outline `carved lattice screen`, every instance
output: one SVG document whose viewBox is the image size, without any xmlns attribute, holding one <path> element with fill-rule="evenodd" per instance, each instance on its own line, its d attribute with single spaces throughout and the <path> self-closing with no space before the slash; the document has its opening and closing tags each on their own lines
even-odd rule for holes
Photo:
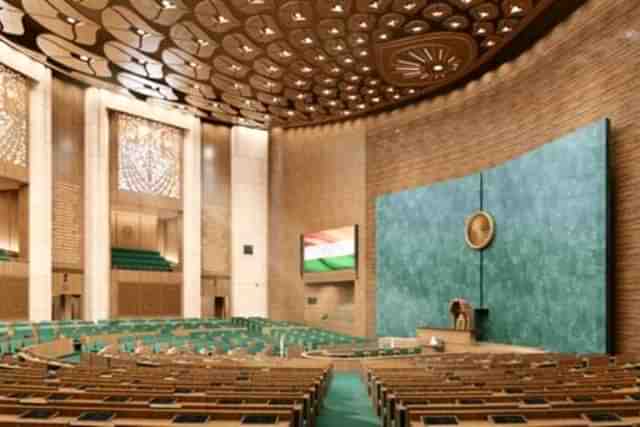
<svg viewBox="0 0 640 427">
<path fill-rule="evenodd" d="M 181 185 L 180 181 L 181 171 L 181 148 L 183 141 L 183 133 L 180 129 L 157 122 L 122 113 L 115 113 L 112 119 L 116 121 L 116 126 L 118 150 L 118 189 L 122 191 L 128 191 L 172 198 L 181 198 Z"/>
<path fill-rule="evenodd" d="M 16 72 L 0 64 L 0 160 L 15 165 L 23 167 L 27 167 L 28 103 L 28 83 L 27 78 Z"/>
</svg>

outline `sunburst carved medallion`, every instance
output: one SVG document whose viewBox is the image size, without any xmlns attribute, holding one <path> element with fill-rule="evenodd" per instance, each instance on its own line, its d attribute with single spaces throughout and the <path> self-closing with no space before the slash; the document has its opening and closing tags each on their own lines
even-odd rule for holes
<svg viewBox="0 0 640 427">
<path fill-rule="evenodd" d="M 464 74 L 473 63 L 478 54 L 477 44 L 473 38 L 463 33 L 433 33 L 429 34 L 396 40 L 378 45 L 377 52 L 380 72 L 385 81 L 390 84 L 407 87 L 422 87 L 449 82 Z"/>
</svg>

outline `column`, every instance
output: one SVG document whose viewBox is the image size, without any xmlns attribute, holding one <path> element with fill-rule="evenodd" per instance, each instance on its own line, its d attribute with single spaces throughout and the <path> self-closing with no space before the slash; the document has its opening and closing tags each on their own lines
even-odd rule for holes
<svg viewBox="0 0 640 427">
<path fill-rule="evenodd" d="M 268 184 L 268 157 L 269 145 L 268 132 L 244 127 L 233 127 L 231 133 L 231 278 L 232 315 L 237 316 L 268 316 L 267 285 L 267 246 L 268 202 L 267 194 Z"/>
<path fill-rule="evenodd" d="M 193 124 L 190 129 L 186 130 L 183 151 L 183 189 L 182 193 L 183 201 L 183 297 L 182 301 L 184 317 L 201 317 L 201 215 L 201 128 L 199 118 L 193 117 Z"/>
<path fill-rule="evenodd" d="M 109 132 L 108 113 L 103 103 L 103 95 L 102 90 L 95 88 L 90 88 L 86 91 L 85 100 L 85 243 L 84 318 L 93 321 L 109 318 L 110 298 L 110 208 L 109 181 Z"/>
<path fill-rule="evenodd" d="M 51 320 L 52 316 L 52 196 L 53 187 L 52 182 L 52 146 L 51 141 L 52 135 L 51 120 L 52 104 L 51 93 L 52 79 L 51 72 L 40 64 L 33 63 L 33 68 L 40 70 L 38 80 L 33 82 L 29 97 L 29 145 L 28 149 L 29 161 L 29 206 L 28 211 L 29 235 L 29 321 L 40 321 Z M 17 51 L 13 55 L 23 55 Z"/>
</svg>

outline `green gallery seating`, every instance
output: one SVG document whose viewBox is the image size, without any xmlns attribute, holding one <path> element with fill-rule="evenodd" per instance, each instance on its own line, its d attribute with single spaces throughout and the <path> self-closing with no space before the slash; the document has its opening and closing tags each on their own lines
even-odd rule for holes
<svg viewBox="0 0 640 427">
<path fill-rule="evenodd" d="M 171 271 L 172 269 L 171 264 L 157 251 L 117 248 L 112 248 L 112 265 L 114 269 L 127 270 L 152 271 Z"/>
</svg>

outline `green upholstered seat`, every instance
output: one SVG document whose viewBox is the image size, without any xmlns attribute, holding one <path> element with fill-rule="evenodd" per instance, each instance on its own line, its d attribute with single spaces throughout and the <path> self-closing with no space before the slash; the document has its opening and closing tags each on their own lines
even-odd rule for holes
<svg viewBox="0 0 640 427">
<path fill-rule="evenodd" d="M 112 264 L 114 268 L 130 270 L 157 271 L 171 271 L 171 264 L 156 251 L 142 250 L 119 248 L 112 248 Z"/>
</svg>

